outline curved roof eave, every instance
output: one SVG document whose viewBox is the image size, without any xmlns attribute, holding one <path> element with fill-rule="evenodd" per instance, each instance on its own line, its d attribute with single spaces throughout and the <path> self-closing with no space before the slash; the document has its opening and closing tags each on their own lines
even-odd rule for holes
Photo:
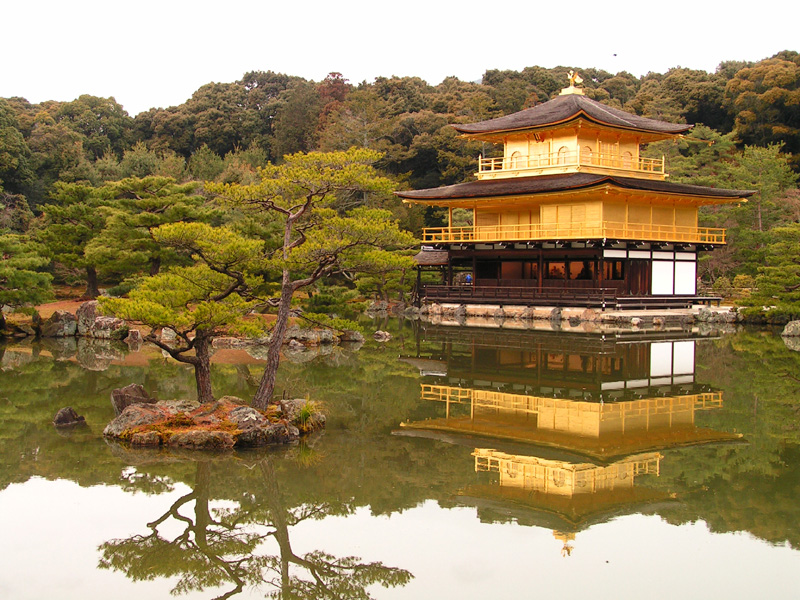
<svg viewBox="0 0 800 600">
<path fill-rule="evenodd" d="M 616 128 L 646 133 L 652 133 L 664 135 L 675 135 L 684 133 L 693 127 L 692 125 L 669 123 L 647 118 L 605 105 L 581 95 L 558 96 L 558 97 L 528 109 L 493 119 L 470 124 L 455 124 L 451 125 L 459 132 L 468 135 L 475 135 L 519 131 L 559 125 L 581 117 L 598 124 Z"/>
<path fill-rule="evenodd" d="M 460 125 L 450 124 L 457 132 L 465 136 L 471 136 L 478 137 L 482 136 L 515 133 L 548 129 L 568 124 L 582 119 L 598 126 L 605 127 L 637 133 L 649 134 L 651 136 L 657 136 L 656 141 L 685 133 L 695 126 L 687 124 L 683 126 L 683 129 L 674 131 L 655 131 L 648 129 L 638 127 L 618 125 L 612 125 L 593 118 L 585 112 L 581 111 L 563 120 L 539 125 L 531 125 L 514 128 L 509 128 L 486 131 L 477 131 L 473 132 L 461 130 Z"/>
<path fill-rule="evenodd" d="M 624 189 L 698 197 L 704 197 L 721 201 L 743 199 L 755 194 L 755 190 L 737 190 L 708 187 L 654 180 L 649 180 L 582 173 L 547 175 L 524 178 L 489 180 L 479 180 L 436 188 L 395 192 L 398 197 L 413 202 L 432 202 L 438 200 L 452 201 L 507 196 L 534 195 L 592 188 L 608 184 Z"/>
</svg>

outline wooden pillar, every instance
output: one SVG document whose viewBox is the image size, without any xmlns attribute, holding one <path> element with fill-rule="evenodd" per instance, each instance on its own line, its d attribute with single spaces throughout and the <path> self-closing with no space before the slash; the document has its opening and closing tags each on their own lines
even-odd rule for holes
<svg viewBox="0 0 800 600">
<path fill-rule="evenodd" d="M 539 247 L 538 258 L 539 269 L 538 291 L 541 292 L 543 286 L 544 276 L 543 269 L 544 271 L 543 249 Z"/>
<path fill-rule="evenodd" d="M 453 286 L 453 277 L 452 258 L 448 251 L 447 274 L 447 281 L 446 285 Z"/>
<path fill-rule="evenodd" d="M 604 270 L 605 259 L 604 258 L 604 251 L 605 250 L 601 249 L 597 263 L 598 265 L 597 282 L 599 288 L 605 287 Z"/>
</svg>

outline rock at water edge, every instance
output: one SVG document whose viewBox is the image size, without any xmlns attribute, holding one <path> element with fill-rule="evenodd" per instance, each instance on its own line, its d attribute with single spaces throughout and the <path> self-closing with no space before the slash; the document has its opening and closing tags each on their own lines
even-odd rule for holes
<svg viewBox="0 0 800 600">
<path fill-rule="evenodd" d="M 41 337 L 72 337 L 76 335 L 77 329 L 77 320 L 74 314 L 67 311 L 57 310 L 41 326 Z"/>
<path fill-rule="evenodd" d="M 781 334 L 782 337 L 800 337 L 800 320 L 795 320 L 787 323 L 783 330 Z"/>
<path fill-rule="evenodd" d="M 53 420 L 53 424 L 57 427 L 67 427 L 85 423 L 85 418 L 77 413 L 72 407 L 65 407 L 58 411 Z"/>
<path fill-rule="evenodd" d="M 111 395 L 111 402 L 117 416 L 121 414 L 128 406 L 139 403 L 144 404 L 153 404 L 157 402 L 157 399 L 151 397 L 141 385 L 132 383 L 127 386 L 112 390 Z"/>
</svg>

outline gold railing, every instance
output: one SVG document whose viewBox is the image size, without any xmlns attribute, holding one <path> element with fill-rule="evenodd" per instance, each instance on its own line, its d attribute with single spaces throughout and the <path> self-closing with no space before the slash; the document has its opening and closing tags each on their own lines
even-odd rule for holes
<svg viewBox="0 0 800 600">
<path fill-rule="evenodd" d="M 606 221 L 601 223 L 555 223 L 427 228 L 423 230 L 423 242 L 439 243 L 516 242 L 551 240 L 564 240 L 609 239 L 716 244 L 726 244 L 726 229 L 668 225 L 627 223 Z"/>
<path fill-rule="evenodd" d="M 472 408 L 488 409 L 503 412 L 538 414 L 543 407 L 550 408 L 559 405 L 567 407 L 581 407 L 583 411 L 599 413 L 601 420 L 606 416 L 616 418 L 622 413 L 628 418 L 669 414 L 675 411 L 690 408 L 694 410 L 707 410 L 721 408 L 723 403 L 722 392 L 707 392 L 652 398 L 618 403 L 602 404 L 595 402 L 583 402 L 579 399 L 575 400 L 505 393 L 490 390 L 426 384 L 421 384 L 421 400 L 445 402 L 448 406 L 452 404 L 472 405 Z"/>
<path fill-rule="evenodd" d="M 660 159 L 653 158 L 635 157 L 613 153 L 579 151 L 570 151 L 532 155 L 516 155 L 493 158 L 479 158 L 479 174 L 515 171 L 545 171 L 560 168 L 584 166 L 606 168 L 650 174 L 665 175 L 665 163 L 663 155 Z"/>
</svg>

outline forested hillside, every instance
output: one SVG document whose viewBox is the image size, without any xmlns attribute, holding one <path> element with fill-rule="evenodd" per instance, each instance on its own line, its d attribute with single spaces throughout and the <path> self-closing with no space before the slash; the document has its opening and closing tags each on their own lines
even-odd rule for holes
<svg viewBox="0 0 800 600">
<path fill-rule="evenodd" d="M 433 187 L 471 179 L 478 154 L 490 155 L 499 149 L 461 139 L 448 124 L 472 122 L 508 114 L 553 98 L 566 84 L 569 69 L 580 71 L 587 97 L 654 119 L 697 124 L 686 139 L 652 144 L 646 151 L 653 156 L 666 155 L 671 180 L 723 187 L 760 190 L 746 205 L 722 207 L 704 214 L 705 225 L 729 228 L 729 245 L 706 259 L 700 272 L 706 282 L 723 288 L 734 283 L 752 289 L 759 274 L 770 294 L 791 301 L 800 284 L 800 193 L 797 189 L 797 174 L 800 169 L 800 54 L 787 50 L 757 63 L 723 62 L 714 73 L 678 68 L 641 77 L 581 67 L 527 67 L 521 71 L 488 70 L 480 83 L 449 78 L 434 86 L 418 78 L 379 77 L 372 83 L 353 84 L 334 72 L 320 82 L 268 71 L 247 72 L 238 82 L 204 84 L 183 105 L 149 110 L 132 117 L 113 99 L 84 95 L 70 102 L 30 103 L 22 97 L 0 99 L 0 232 L 23 234 L 48 226 L 41 216 L 49 204 L 82 206 L 79 189 L 100 188 L 107 182 L 152 176 L 173 178 L 176 184 L 207 181 L 247 184 L 257 180 L 257 168 L 295 152 L 343 150 L 357 145 L 383 153 L 377 168 L 404 188 Z M 441 213 L 401 206 L 387 194 L 350 198 L 349 208 L 362 203 L 391 210 L 405 228 L 417 234 L 422 227 L 441 223 Z M 104 275 L 115 279 L 114 268 Z"/>
</svg>

